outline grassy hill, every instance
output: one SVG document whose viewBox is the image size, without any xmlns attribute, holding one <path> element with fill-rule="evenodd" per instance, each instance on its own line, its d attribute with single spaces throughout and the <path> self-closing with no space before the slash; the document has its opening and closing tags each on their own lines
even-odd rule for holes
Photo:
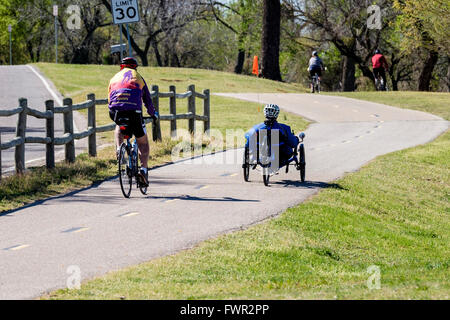
<svg viewBox="0 0 450 320">
<path fill-rule="evenodd" d="M 371 91 L 369 92 L 325 92 L 325 94 L 342 96 L 350 98 L 359 99 L 404 108 L 422 111 L 431 113 L 441 117 L 447 120 L 450 120 L 450 93 L 424 92 L 402 91 L 392 92 L 381 92 Z"/>
</svg>

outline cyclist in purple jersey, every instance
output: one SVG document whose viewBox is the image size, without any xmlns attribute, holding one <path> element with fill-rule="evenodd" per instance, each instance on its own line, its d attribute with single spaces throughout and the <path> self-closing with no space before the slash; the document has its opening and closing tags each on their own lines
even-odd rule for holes
<svg viewBox="0 0 450 320">
<path fill-rule="evenodd" d="M 148 137 L 147 139 L 145 124 L 142 117 L 142 101 L 146 107 L 148 113 L 156 122 L 158 115 L 153 105 L 148 87 L 145 81 L 140 74 L 136 70 L 138 66 L 136 59 L 128 57 L 122 60 L 121 67 L 121 71 L 112 78 L 109 85 L 109 111 L 111 119 L 117 124 L 115 132 L 115 140 L 118 151 L 124 139 L 118 123 L 119 119 L 127 119 L 127 134 L 136 136 L 139 150 L 139 155 L 142 165 L 139 175 L 142 183 L 148 186 L 148 168 L 149 148 Z"/>
</svg>

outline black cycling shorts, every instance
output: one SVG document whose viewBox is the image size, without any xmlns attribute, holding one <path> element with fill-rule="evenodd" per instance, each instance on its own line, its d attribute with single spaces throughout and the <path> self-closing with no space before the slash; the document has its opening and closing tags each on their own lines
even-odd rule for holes
<svg viewBox="0 0 450 320">
<path fill-rule="evenodd" d="M 322 69 L 320 68 L 314 68 L 310 70 L 309 73 L 311 78 L 317 73 L 320 78 L 322 75 Z"/>
<path fill-rule="evenodd" d="M 384 68 L 374 68 L 373 71 L 373 73 L 376 80 L 380 75 L 384 80 L 386 79 L 386 75 L 385 70 Z"/>
<path fill-rule="evenodd" d="M 118 125 L 126 125 L 127 129 L 122 133 L 131 137 L 133 134 L 136 138 L 140 138 L 146 135 L 146 131 L 145 124 L 142 117 L 142 112 L 130 111 L 116 111 L 110 110 L 110 118 Z"/>
</svg>

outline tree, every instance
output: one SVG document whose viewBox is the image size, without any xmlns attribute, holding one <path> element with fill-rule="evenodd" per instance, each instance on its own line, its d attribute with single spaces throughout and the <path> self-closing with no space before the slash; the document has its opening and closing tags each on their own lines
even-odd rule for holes
<svg viewBox="0 0 450 320">
<path fill-rule="evenodd" d="M 448 35 L 448 31 L 450 28 L 450 22 L 448 17 L 450 16 L 450 5 L 449 1 L 435 0 L 429 0 L 425 1 L 419 0 L 410 0 L 406 1 L 400 0 L 394 0 L 394 7 L 400 10 L 401 14 L 398 16 L 397 23 L 399 30 L 404 34 L 403 50 L 409 52 L 416 50 L 423 50 L 427 53 L 418 80 L 418 91 L 429 91 L 432 77 L 433 71 L 438 60 L 440 51 L 448 56 L 450 55 L 450 41 Z"/>
<path fill-rule="evenodd" d="M 282 81 L 281 76 L 279 62 L 280 36 L 281 12 L 280 0 L 264 0 L 263 9 L 264 7 L 263 16 L 262 49 L 262 68 L 261 72 L 263 77 L 268 79 Z"/>
<path fill-rule="evenodd" d="M 178 0 L 149 0 L 141 3 L 140 8 L 141 23 L 130 25 L 130 41 L 133 49 L 141 60 L 144 66 L 148 66 L 148 54 L 150 49 L 153 49 L 158 66 L 163 66 L 164 63 L 160 53 L 159 42 L 164 39 L 166 35 L 174 30 L 186 27 L 192 22 L 205 18 L 202 14 L 205 10 L 204 5 L 199 4 L 194 0 L 176 1 Z M 111 11 L 110 0 L 100 0 L 110 13 Z M 122 31 L 125 37 L 129 35 L 124 27 Z"/>
<path fill-rule="evenodd" d="M 286 5 L 290 7 L 295 14 L 297 19 L 302 22 L 308 24 L 321 31 L 321 41 L 330 42 L 340 51 L 343 56 L 343 73 L 342 77 L 343 87 L 345 91 L 353 91 L 355 86 L 355 65 L 357 65 L 364 76 L 374 81 L 374 78 L 370 66 L 370 60 L 374 51 L 379 45 L 382 38 L 386 33 L 390 32 L 389 23 L 396 14 L 392 9 L 390 0 L 382 0 L 377 2 L 380 7 L 383 8 L 382 15 L 381 28 L 375 29 L 369 29 L 367 21 L 369 16 L 368 12 L 368 3 L 364 0 L 310 0 L 306 1 L 300 0 L 285 0 Z"/>
<path fill-rule="evenodd" d="M 206 4 L 210 7 L 212 18 L 224 26 L 236 35 L 238 51 L 236 63 L 233 71 L 238 74 L 242 73 L 246 56 L 246 52 L 256 51 L 253 44 L 256 42 L 255 36 L 258 32 L 255 30 L 260 29 L 260 25 L 258 17 L 260 16 L 260 0 L 239 0 L 227 3 L 218 1 L 209 0 Z"/>
</svg>

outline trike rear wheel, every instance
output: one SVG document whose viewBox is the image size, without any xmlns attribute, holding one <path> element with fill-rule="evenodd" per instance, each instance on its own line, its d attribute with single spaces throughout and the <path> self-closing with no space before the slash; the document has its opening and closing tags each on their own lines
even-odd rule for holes
<svg viewBox="0 0 450 320">
<path fill-rule="evenodd" d="M 244 151 L 243 164 L 243 171 L 244 179 L 247 183 L 249 180 L 250 165 L 249 162 L 249 151 L 248 147 L 245 147 Z"/>
<path fill-rule="evenodd" d="M 299 166 L 300 176 L 301 182 L 305 182 L 306 167 L 306 163 L 304 146 L 305 145 L 301 144 L 299 149 L 299 153 L 300 161 Z"/>
</svg>

